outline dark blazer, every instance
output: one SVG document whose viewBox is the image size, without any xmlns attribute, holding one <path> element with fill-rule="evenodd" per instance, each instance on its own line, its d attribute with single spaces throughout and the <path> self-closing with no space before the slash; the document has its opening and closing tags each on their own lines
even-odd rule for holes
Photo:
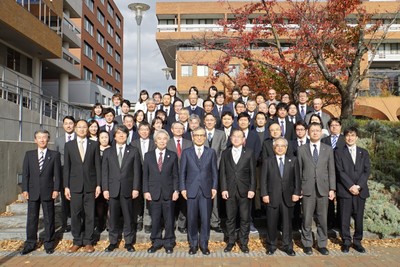
<svg viewBox="0 0 400 267">
<path fill-rule="evenodd" d="M 221 157 L 222 152 L 226 149 L 227 142 L 225 133 L 223 131 L 216 129 L 214 129 L 214 135 L 211 142 L 211 147 L 209 144 L 208 140 L 206 140 L 204 145 L 208 147 L 210 147 L 215 150 L 217 157 L 217 166 L 219 166 L 219 164 Z"/>
<path fill-rule="evenodd" d="M 255 133 L 249 129 L 244 148 L 250 149 L 253 151 L 255 159 L 257 160 L 261 154 L 261 150 L 262 148 L 260 140 L 258 136 L 259 135 Z M 228 144 L 230 148 L 232 145 L 230 141 L 230 139 Z"/>
<path fill-rule="evenodd" d="M 219 115 L 218 108 L 216 104 L 215 104 L 213 109 L 213 113 L 217 118 L 221 119 L 221 117 Z M 224 105 L 223 104 L 222 109 L 221 115 L 225 112 L 229 111 L 232 112 L 234 111 L 226 105 Z"/>
<path fill-rule="evenodd" d="M 290 122 L 287 116 L 285 119 L 285 131 L 284 138 L 288 140 L 288 141 L 293 140 L 297 137 L 296 136 L 293 123 Z M 277 116 L 275 119 L 276 123 L 278 123 L 280 126 L 280 120 Z"/>
<path fill-rule="evenodd" d="M 158 166 L 158 155 L 156 158 L 155 150 L 152 150 L 145 154 L 145 157 L 143 167 L 143 193 L 150 192 L 152 200 L 157 201 L 161 199 L 166 200 L 171 200 L 174 192 L 179 190 L 178 158 L 176 153 L 167 149 L 165 151 L 164 159 L 161 172 L 159 171 Z"/>
<path fill-rule="evenodd" d="M 299 146 L 297 138 L 296 138 L 293 140 L 289 141 L 289 145 L 293 150 L 293 154 L 296 158 L 297 157 L 298 149 L 301 146 Z M 310 142 L 310 141 L 307 137 L 306 139 L 306 144 L 309 144 Z"/>
<path fill-rule="evenodd" d="M 193 146 L 193 143 L 191 141 L 184 138 L 181 138 L 181 152 L 183 152 L 183 150 L 192 146 Z M 167 149 L 176 153 L 177 153 L 175 141 L 173 137 L 168 141 L 167 145 Z M 178 157 L 178 163 L 180 163 L 180 157 Z"/>
<path fill-rule="evenodd" d="M 138 149 L 130 145 L 126 145 L 124 153 L 121 167 L 119 166 L 116 146 L 115 144 L 104 151 L 102 162 L 102 172 L 103 176 L 102 181 L 102 187 L 103 191 L 110 191 L 110 197 L 114 198 L 118 197 L 120 193 L 127 198 L 132 196 L 132 191 L 135 190 L 140 191 L 141 187 L 141 177 L 142 171 L 141 166 L 140 155 Z"/>
<path fill-rule="evenodd" d="M 67 142 L 66 137 L 64 132 L 63 134 L 55 139 L 55 150 L 59 152 L 60 152 L 61 160 L 61 165 L 64 166 L 64 151 L 65 143 Z M 76 139 L 76 134 L 74 133 L 72 133 L 73 139 Z M 63 186 L 62 184 L 61 186 Z"/>
<path fill-rule="evenodd" d="M 39 198 L 43 201 L 47 201 L 52 199 L 52 195 L 53 191 L 60 191 L 61 171 L 61 167 L 60 154 L 59 152 L 47 149 L 41 171 L 39 170 L 38 155 L 38 149 L 26 152 L 23 164 L 22 189 L 23 192 L 29 192 L 29 201 L 35 201 L 39 200 Z"/>
<path fill-rule="evenodd" d="M 301 119 L 305 121 L 305 118 L 308 113 L 312 113 L 314 111 L 313 107 L 312 107 L 308 105 L 306 105 L 305 114 L 304 118 L 301 117 L 301 108 L 299 103 L 296 104 L 298 111 L 298 115 L 299 115 Z M 305 122 L 308 123 L 308 121 Z"/>
<path fill-rule="evenodd" d="M 101 165 L 99 145 L 98 142 L 86 138 L 87 146 L 84 160 L 82 163 L 78 147 L 77 138 L 65 144 L 64 167 L 64 187 L 69 188 L 71 192 L 78 193 L 82 193 L 84 189 L 86 193 L 94 192 L 97 186 L 101 186 Z"/>
<path fill-rule="evenodd" d="M 187 198 L 195 198 L 200 188 L 205 198 L 211 198 L 212 189 L 218 190 L 218 185 L 217 157 L 214 150 L 204 146 L 204 150 L 200 159 L 198 158 L 194 146 L 183 150 L 181 157 L 179 177 L 180 181 L 180 191 L 187 190 Z"/>
<path fill-rule="evenodd" d="M 221 160 L 220 165 L 220 183 L 221 191 L 228 191 L 229 195 L 233 197 L 237 191 L 240 197 L 247 199 L 248 191 L 253 191 L 254 193 L 256 188 L 255 171 L 255 160 L 252 149 L 247 149 L 243 147 L 241 155 L 237 164 L 235 164 L 232 154 L 232 148 L 229 148 L 222 152 Z"/>
<path fill-rule="evenodd" d="M 225 105 L 226 109 L 226 111 L 230 111 L 235 117 L 235 106 L 234 102 L 230 102 Z"/>
<path fill-rule="evenodd" d="M 110 143 L 113 143 L 114 139 L 114 135 L 116 126 L 118 123 L 118 122 L 114 120 L 114 122 L 113 126 L 109 132 Z M 107 125 L 103 125 L 102 127 L 101 125 L 99 132 L 102 131 L 107 131 L 108 129 Z"/>
<path fill-rule="evenodd" d="M 191 106 L 187 106 L 189 107 L 184 107 L 189 111 L 189 115 L 195 114 L 199 116 L 200 117 L 200 121 L 203 122 L 204 114 L 204 109 L 198 106 L 197 105 L 194 111 L 193 109 L 192 111 Z"/>
<path fill-rule="evenodd" d="M 336 151 L 336 149 L 346 147 L 346 145 L 344 137 L 342 134 L 340 134 L 337 141 L 335 149 Z M 332 146 L 331 140 L 331 136 L 328 136 L 323 138 L 322 137 L 321 142 L 330 146 Z"/>
<path fill-rule="evenodd" d="M 345 147 L 337 148 L 335 151 L 335 162 L 337 174 L 337 196 L 343 198 L 350 198 L 353 196 L 348 189 L 355 184 L 360 186 L 361 190 L 359 196 L 364 199 L 370 196 L 368 187 L 367 183 L 370 173 L 371 168 L 369 154 L 365 149 L 358 147 L 356 149 L 356 164 L 353 163 L 349 150 L 346 145 Z"/>
<path fill-rule="evenodd" d="M 296 204 L 292 200 L 292 195 L 301 195 L 301 185 L 299 171 L 299 167 L 298 162 L 296 157 L 290 156 L 285 156 L 284 165 L 283 177 L 281 177 L 277 160 L 276 155 L 274 155 L 264 160 L 263 164 L 262 173 L 260 179 L 260 183 L 261 197 L 269 196 L 270 200 L 268 206 L 274 207 L 278 207 L 282 198 L 287 207 L 292 207 Z"/>
<path fill-rule="evenodd" d="M 275 153 L 273 149 L 273 139 L 268 139 L 264 141 L 262 148 L 262 156 L 263 160 L 267 159 L 267 158 L 275 155 Z M 294 155 L 293 143 L 288 140 L 288 147 L 285 155 L 290 157 Z"/>
<path fill-rule="evenodd" d="M 330 115 L 329 115 L 321 110 L 320 113 L 321 115 L 320 116 L 323 124 L 323 128 L 329 130 L 327 125 L 329 120 L 331 119 Z M 306 116 L 305 122 L 308 124 L 311 116 L 314 114 L 316 114 L 315 110 L 314 112 L 308 113 Z"/>
<path fill-rule="evenodd" d="M 141 142 L 140 138 L 133 141 L 132 141 L 130 145 L 138 149 L 140 156 L 141 162 L 143 165 L 143 161 L 144 157 L 143 153 L 141 149 Z M 155 141 L 149 138 L 148 140 L 149 142 L 149 146 L 147 151 L 150 151 L 155 149 L 156 147 L 154 142 Z"/>
</svg>

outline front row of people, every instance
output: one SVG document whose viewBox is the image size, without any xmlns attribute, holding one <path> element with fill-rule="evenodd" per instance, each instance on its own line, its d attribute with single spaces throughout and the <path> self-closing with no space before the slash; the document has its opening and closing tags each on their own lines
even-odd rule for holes
<svg viewBox="0 0 400 267">
<path fill-rule="evenodd" d="M 217 189 L 220 184 L 222 198 L 226 201 L 227 218 L 226 223 L 227 245 L 223 252 L 230 252 L 237 242 L 242 253 L 249 253 L 248 245 L 250 228 L 251 201 L 256 191 L 256 161 L 252 150 L 244 146 L 246 139 L 243 130 L 233 130 L 230 137 L 232 145 L 222 153 L 218 174 L 216 152 L 204 145 L 207 138 L 205 129 L 199 127 L 193 131 L 193 146 L 182 150 L 178 169 L 178 155 L 167 148 L 169 133 L 160 129 L 154 134 L 155 149 L 145 154 L 142 168 L 140 154 L 138 149 L 126 143 L 129 132 L 125 126 L 117 126 L 114 133 L 115 143 L 103 152 L 101 161 L 98 143 L 87 138 L 88 125 L 83 119 L 76 123 L 76 139 L 66 144 L 63 170 L 65 195 L 71 202 L 71 229 L 74 244 L 67 251 L 72 253 L 83 247 L 87 253 L 94 252 L 93 239 L 95 200 L 102 193 L 109 204 L 109 245 L 105 251 L 109 252 L 117 248 L 118 234 L 123 231 L 126 251 L 134 252 L 135 233 L 134 226 L 136 217 L 132 199 L 136 199 L 141 191 L 149 203 L 153 224 L 150 237 L 152 245 L 147 252 L 153 253 L 164 247 L 166 253 L 172 253 L 175 245 L 174 220 L 174 205 L 180 194 L 187 200 L 189 254 L 196 254 L 199 248 L 203 255 L 209 255 L 210 221 L 213 200 L 217 194 Z M 331 148 L 320 141 L 322 129 L 320 124 L 312 123 L 308 128 L 310 143 L 301 146 L 296 157 L 286 155 L 288 141 L 282 137 L 273 140 L 274 155 L 264 159 L 260 181 L 261 197 L 267 208 L 267 255 L 273 255 L 277 248 L 278 228 L 282 231 L 283 251 L 290 256 L 294 256 L 292 236 L 292 217 L 294 204 L 302 198 L 303 219 L 301 240 L 305 254 L 311 255 L 313 243 L 311 225 L 315 215 L 317 220 L 317 247 L 320 254 L 327 255 L 327 216 L 328 200 L 335 198 L 335 191 L 339 199 L 341 223 L 342 251 L 347 253 L 351 245 L 359 252 L 366 252 L 361 244 L 363 229 L 363 216 L 365 200 L 369 196 L 367 182 L 370 171 L 370 163 L 367 151 L 355 145 L 358 137 L 357 128 L 351 127 L 344 132 L 346 146 L 334 152 Z M 61 178 L 61 167 L 60 154 L 47 148 L 50 137 L 48 130 L 39 130 L 35 134 L 37 149 L 26 153 L 23 165 L 23 195 L 28 201 L 27 238 L 21 254 L 28 254 L 36 248 L 39 210 L 42 203 L 45 226 L 44 247 L 48 254 L 54 253 L 55 231 L 54 199 L 58 196 Z M 355 222 L 355 232 L 352 241 L 350 234 L 350 219 L 353 214 Z M 122 230 L 119 223 L 122 210 L 123 224 Z M 236 231 L 238 220 L 239 226 L 238 241 Z"/>
</svg>

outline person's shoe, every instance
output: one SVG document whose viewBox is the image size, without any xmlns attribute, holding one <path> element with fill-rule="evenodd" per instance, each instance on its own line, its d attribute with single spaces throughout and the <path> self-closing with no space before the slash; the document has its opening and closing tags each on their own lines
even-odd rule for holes
<svg viewBox="0 0 400 267">
<path fill-rule="evenodd" d="M 178 227 L 178 231 L 183 234 L 187 234 L 187 228 L 184 228 Z"/>
<path fill-rule="evenodd" d="M 150 232 L 151 234 L 151 226 L 147 225 L 145 225 L 144 228 L 145 233 L 149 234 Z"/>
<path fill-rule="evenodd" d="M 341 250 L 343 253 L 349 253 L 350 246 L 348 245 L 342 245 Z"/>
<path fill-rule="evenodd" d="M 110 252 L 114 251 L 117 247 L 117 244 L 109 244 L 109 245 L 105 250 L 105 252 Z"/>
<path fill-rule="evenodd" d="M 231 252 L 232 250 L 235 245 L 234 243 L 228 243 L 226 247 L 224 248 L 224 252 L 227 253 L 227 252 Z"/>
<path fill-rule="evenodd" d="M 62 231 L 65 233 L 70 232 L 71 231 L 71 227 L 72 226 L 68 225 L 64 227 L 63 227 Z"/>
<path fill-rule="evenodd" d="M 210 229 L 218 233 L 222 233 L 223 231 L 221 227 L 219 226 L 215 226 L 217 227 L 210 227 Z"/>
<path fill-rule="evenodd" d="M 166 255 L 167 254 L 172 254 L 173 252 L 173 248 L 165 248 Z"/>
<path fill-rule="evenodd" d="M 69 253 L 73 253 L 77 252 L 80 248 L 81 246 L 76 245 L 72 245 L 68 250 L 67 252 Z"/>
<path fill-rule="evenodd" d="M 353 248 L 358 252 L 361 253 L 365 253 L 366 251 L 364 247 L 360 244 L 353 244 Z"/>
<path fill-rule="evenodd" d="M 266 254 L 269 255 L 274 255 L 274 254 L 276 250 L 277 249 L 270 248 L 268 250 L 267 248 Z"/>
<path fill-rule="evenodd" d="M 329 252 L 327 248 L 323 247 L 322 248 L 318 248 L 318 251 L 323 255 L 329 255 Z"/>
<path fill-rule="evenodd" d="M 152 245 L 147 251 L 149 253 L 155 253 L 158 249 L 159 251 L 160 247 L 156 247 Z"/>
<path fill-rule="evenodd" d="M 201 248 L 200 246 L 200 249 L 203 255 L 210 255 L 210 250 L 207 248 Z"/>
<path fill-rule="evenodd" d="M 242 252 L 247 254 L 248 252 L 249 254 L 249 249 L 247 245 L 240 245 L 240 249 Z"/>
<path fill-rule="evenodd" d="M 139 223 L 138 222 L 136 231 L 139 232 L 143 230 L 143 223 Z"/>
<path fill-rule="evenodd" d="M 250 224 L 250 233 L 253 234 L 257 234 L 258 232 L 258 231 L 254 226 L 253 224 Z"/>
<path fill-rule="evenodd" d="M 125 244 L 124 248 L 129 252 L 135 252 L 135 249 L 133 245 L 131 244 Z"/>
<path fill-rule="evenodd" d="M 32 248 L 24 247 L 22 251 L 20 251 L 20 255 L 24 255 L 28 254 L 36 249 Z"/>
<path fill-rule="evenodd" d="M 91 244 L 85 246 L 85 252 L 89 253 L 93 253 L 95 250 L 93 246 L 94 245 L 89 245 Z"/>
<path fill-rule="evenodd" d="M 47 255 L 48 254 L 53 254 L 54 252 L 54 248 L 49 248 L 51 249 L 45 249 Z"/>
<path fill-rule="evenodd" d="M 198 249 L 195 247 L 190 247 L 189 252 L 188 251 L 189 255 L 195 255 L 196 254 Z"/>
<path fill-rule="evenodd" d="M 306 255 L 312 255 L 313 253 L 313 252 L 311 247 L 304 247 L 303 250 Z"/>
<path fill-rule="evenodd" d="M 288 248 L 283 251 L 289 256 L 295 256 L 296 255 L 295 251 L 291 248 Z"/>
</svg>

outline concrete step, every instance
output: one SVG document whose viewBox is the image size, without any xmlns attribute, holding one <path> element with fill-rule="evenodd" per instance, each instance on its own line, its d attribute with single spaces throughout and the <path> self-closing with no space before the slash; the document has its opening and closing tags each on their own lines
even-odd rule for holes
<svg viewBox="0 0 400 267">
<path fill-rule="evenodd" d="M 15 215 L 27 215 L 27 212 L 28 206 L 27 202 L 23 203 L 13 203 L 9 205 L 6 207 L 6 211 L 11 213 Z M 42 209 L 40 209 L 40 216 L 42 216 Z"/>
<path fill-rule="evenodd" d="M 5 229 L 24 228 L 26 227 L 27 219 L 27 215 L 14 215 L 12 216 L 8 216 L 0 217 L 0 228 L 2 232 Z M 39 229 L 43 228 L 44 226 L 43 221 L 43 217 L 40 217 L 39 220 Z"/>
</svg>

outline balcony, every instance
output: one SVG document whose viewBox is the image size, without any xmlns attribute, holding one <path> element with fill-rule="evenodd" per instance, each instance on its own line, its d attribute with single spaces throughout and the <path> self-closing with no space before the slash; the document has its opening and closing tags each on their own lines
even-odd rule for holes
<svg viewBox="0 0 400 267">
<path fill-rule="evenodd" d="M 372 60 L 372 53 L 369 52 L 368 55 L 368 61 L 374 60 L 372 61 L 376 62 L 391 62 L 395 61 L 399 62 L 400 60 L 400 51 L 396 51 L 393 53 L 389 51 L 385 51 L 381 52 L 378 52 Z"/>
<path fill-rule="evenodd" d="M 81 43 L 80 34 L 81 33 L 79 28 L 75 26 L 73 22 L 72 22 L 68 19 L 64 17 L 62 24 L 63 39 L 67 41 L 69 43 L 69 47 L 72 48 L 79 48 L 81 47 Z"/>
<path fill-rule="evenodd" d="M 63 48 L 62 51 L 62 58 L 58 59 L 50 59 L 42 63 L 45 70 L 46 74 L 44 78 L 48 79 L 53 78 L 58 78 L 61 73 L 68 73 L 70 77 L 80 79 L 81 75 L 80 70 L 78 66 L 80 64 L 80 60 L 68 51 L 68 49 Z"/>
<path fill-rule="evenodd" d="M 81 18 L 82 16 L 82 0 L 64 0 L 63 2 L 64 6 L 64 10 L 68 10 L 69 12 L 69 17 L 72 18 Z"/>
</svg>

